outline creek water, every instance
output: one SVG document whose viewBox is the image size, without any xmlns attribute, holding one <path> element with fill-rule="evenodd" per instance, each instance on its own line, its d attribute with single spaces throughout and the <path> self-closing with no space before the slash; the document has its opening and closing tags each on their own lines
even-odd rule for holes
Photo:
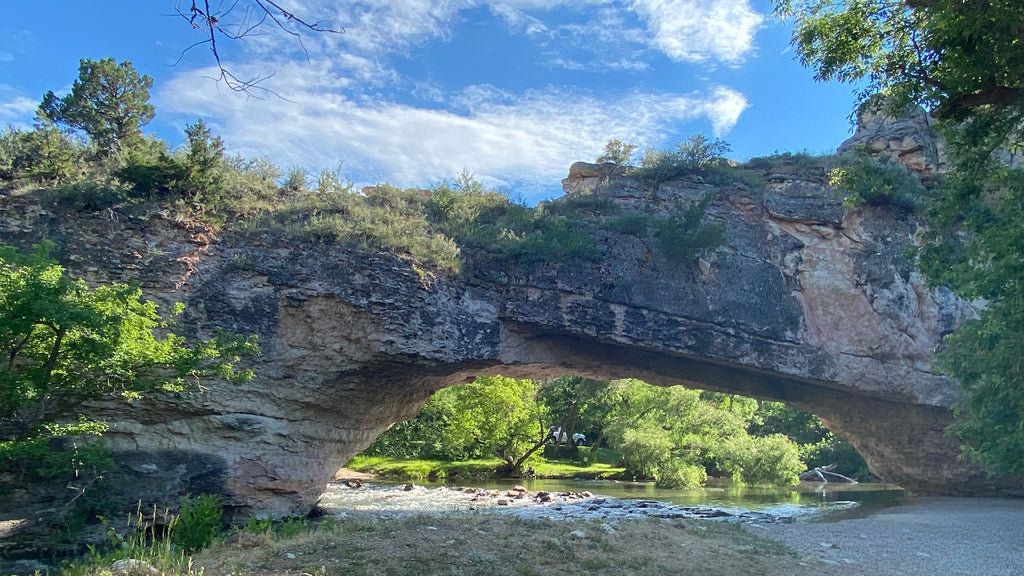
<svg viewBox="0 0 1024 576">
<path fill-rule="evenodd" d="M 703 488 L 691 490 L 673 490 L 658 488 L 651 483 L 590 480 L 537 480 L 479 481 L 460 483 L 430 483 L 418 484 L 368 482 L 356 489 L 339 482 L 332 482 L 322 496 L 320 506 L 323 511 L 331 515 L 367 514 L 394 516 L 409 514 L 436 514 L 460 511 L 510 513 L 521 517 L 562 519 L 581 518 L 616 519 L 657 517 L 662 518 L 713 518 L 752 523 L 760 523 L 839 519 L 884 507 L 899 505 L 904 496 L 902 488 L 889 484 L 864 483 L 860 484 L 804 483 L 796 487 L 766 487 L 734 485 L 727 481 L 713 481 Z M 512 488 L 517 485 L 527 490 L 521 494 Z"/>
</svg>

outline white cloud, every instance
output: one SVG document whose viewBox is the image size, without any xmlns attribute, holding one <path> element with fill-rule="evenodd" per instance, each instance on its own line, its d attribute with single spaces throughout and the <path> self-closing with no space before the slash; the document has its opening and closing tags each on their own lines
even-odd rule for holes
<svg viewBox="0 0 1024 576">
<path fill-rule="evenodd" d="M 448 38 L 461 10 L 471 7 L 476 3 L 472 0 L 379 0 L 366 2 L 320 2 L 320 8 L 313 7 L 309 10 L 323 12 L 333 9 L 332 20 L 345 27 L 346 33 L 339 37 L 326 37 L 323 39 L 342 42 L 349 48 L 366 53 L 391 53 L 404 50 L 426 40 Z"/>
<path fill-rule="evenodd" d="M 616 71 L 621 71 L 640 72 L 649 70 L 649 65 L 645 61 L 637 59 L 620 58 L 616 60 L 602 62 L 603 66 Z"/>
<path fill-rule="evenodd" d="M 700 121 L 720 137 L 733 127 L 748 104 L 742 93 L 713 83 L 699 91 L 680 94 L 611 88 L 614 95 L 570 88 L 545 88 L 541 76 L 532 90 L 479 83 L 453 87 L 450 78 L 429 70 L 397 72 L 396 64 L 419 47 L 455 38 L 470 8 L 483 9 L 481 0 L 288 0 L 299 15 L 328 18 L 346 29 L 345 35 L 304 34 L 311 61 L 294 57 L 295 39 L 279 33 L 255 43 L 246 63 L 230 67 L 239 77 L 276 71 L 266 86 L 282 96 L 254 101 L 203 78 L 209 71 L 185 72 L 160 85 L 154 99 L 160 112 L 189 122 L 201 115 L 237 153 L 266 156 L 283 167 L 332 168 L 344 160 L 344 174 L 361 184 L 387 180 L 402 186 L 424 186 L 468 168 L 487 183 L 510 186 L 529 195 L 554 192 L 572 161 L 594 159 L 612 136 L 652 148 L 672 145 L 689 131 L 683 124 Z M 677 62 L 737 63 L 751 50 L 752 36 L 763 19 L 743 0 L 498 0 L 486 4 L 490 17 L 499 19 L 511 34 L 524 35 L 544 47 L 543 61 L 530 63 L 560 70 L 640 74 L 651 73 L 650 56 L 658 49 Z M 293 45 L 274 52 L 273 47 L 282 41 Z"/>
<path fill-rule="evenodd" d="M 560 57 L 556 57 L 545 62 L 545 65 L 552 68 L 573 71 L 580 71 L 587 70 L 588 66 L 583 63 L 576 60 Z"/>
<path fill-rule="evenodd" d="M 753 10 L 747 0 L 633 0 L 629 6 L 646 21 L 652 36 L 652 45 L 676 61 L 697 62 L 720 61 L 733 64 L 740 62 L 753 46 L 753 37 L 763 20 L 763 16 Z"/>
<path fill-rule="evenodd" d="M 541 35 L 545 35 L 550 31 L 541 19 L 528 14 L 523 10 L 516 6 L 505 3 L 496 3 L 490 6 L 493 13 L 500 17 L 511 30 L 524 33 L 531 36 Z"/>
<path fill-rule="evenodd" d="M 294 21 L 279 18 L 281 27 L 271 20 L 266 20 L 247 33 L 241 43 L 221 42 L 222 55 L 231 50 L 245 50 L 248 54 L 266 58 L 285 55 L 296 58 L 315 57 L 343 51 L 377 59 L 396 53 L 402 53 L 426 41 L 449 38 L 460 12 L 477 4 L 477 0 L 357 0 L 341 2 L 333 0 L 282 1 L 282 6 L 307 23 L 344 33 L 319 33 L 308 29 Z M 238 8 L 225 15 L 220 24 L 234 33 L 241 33 L 254 25 L 254 19 L 248 10 Z"/>
<path fill-rule="evenodd" d="M 23 128 L 31 128 L 39 102 L 39 98 L 30 98 L 8 86 L 0 85 L 0 128 L 10 125 Z"/>
<path fill-rule="evenodd" d="M 746 98 L 740 93 L 726 87 L 718 86 L 712 90 L 709 100 L 705 104 L 704 112 L 711 122 L 714 135 L 719 136 L 723 135 L 732 129 L 738 121 L 741 114 L 748 106 Z"/>
<path fill-rule="evenodd" d="M 361 184 L 385 180 L 404 186 L 422 186 L 456 175 L 465 167 L 489 183 L 514 187 L 528 195 L 555 189 L 573 161 L 593 159 L 610 136 L 659 147 L 683 123 L 706 118 L 720 135 L 732 127 L 746 103 L 741 95 L 723 86 L 706 93 L 676 94 L 631 93 L 614 99 L 601 99 L 587 93 L 545 89 L 513 94 L 488 86 L 471 86 L 449 98 L 457 108 L 445 110 L 419 108 L 388 100 L 354 99 L 338 93 L 321 91 L 316 83 L 304 82 L 304 64 L 284 65 L 277 76 L 289 89 L 282 99 L 253 100 L 226 90 L 213 90 L 200 73 L 183 73 L 164 85 L 157 95 L 159 109 L 193 119 L 196 115 L 213 116 L 215 129 L 232 149 L 248 155 L 264 155 L 282 166 L 300 165 L 315 170 L 344 161 L 344 174 Z"/>
<path fill-rule="evenodd" d="M 309 22 L 324 20 L 325 25 L 345 29 L 345 34 L 317 34 L 295 26 L 311 56 L 344 51 L 375 59 L 404 53 L 426 42 L 451 40 L 464 11 L 485 6 L 506 25 L 512 34 L 524 34 L 546 43 L 559 34 L 587 42 L 594 51 L 644 43 L 677 61 L 739 63 L 752 48 L 754 35 L 764 19 L 746 0 L 495 0 L 359 0 L 344 2 L 328 0 L 288 3 L 289 8 Z M 253 54 L 296 54 L 302 51 L 294 37 L 265 24 L 247 39 L 246 46 Z"/>
</svg>

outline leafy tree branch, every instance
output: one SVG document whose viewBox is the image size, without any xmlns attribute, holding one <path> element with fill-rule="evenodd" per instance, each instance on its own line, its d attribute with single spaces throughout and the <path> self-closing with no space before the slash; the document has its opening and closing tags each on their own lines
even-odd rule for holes
<svg viewBox="0 0 1024 576">
<path fill-rule="evenodd" d="M 79 409 L 83 401 L 104 398 L 136 399 L 147 393 L 161 391 L 184 392 L 199 378 L 216 377 L 231 381 L 249 380 L 253 372 L 235 368 L 241 357 L 258 353 L 255 337 L 243 338 L 220 333 L 215 339 L 190 342 L 168 330 L 171 324 L 157 313 L 154 303 L 143 300 L 139 288 L 120 284 L 91 288 L 67 275 L 62 267 L 48 257 L 53 243 L 44 243 L 26 256 L 9 247 L 0 247 L 0 352 L 6 360 L 0 367 L 0 467 L 18 463 L 13 456 L 22 453 L 24 447 L 58 434 L 75 433 L 97 434 L 106 426 L 91 419 Z M 60 422 L 77 419 L 80 425 L 69 428 Z"/>
</svg>

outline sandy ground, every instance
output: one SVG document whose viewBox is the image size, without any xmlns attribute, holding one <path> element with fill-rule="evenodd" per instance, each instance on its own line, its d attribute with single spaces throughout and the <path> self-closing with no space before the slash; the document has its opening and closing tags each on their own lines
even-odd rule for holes
<svg viewBox="0 0 1024 576">
<path fill-rule="evenodd" d="M 820 574 L 867 574 L 885 576 L 948 576 L 961 575 L 984 576 L 1024 576 L 1024 500 L 933 498 L 909 499 L 906 505 L 883 509 L 865 516 L 832 522 L 810 522 L 749 526 L 751 532 L 778 540 L 801 554 L 801 562 L 821 567 Z"/>
</svg>

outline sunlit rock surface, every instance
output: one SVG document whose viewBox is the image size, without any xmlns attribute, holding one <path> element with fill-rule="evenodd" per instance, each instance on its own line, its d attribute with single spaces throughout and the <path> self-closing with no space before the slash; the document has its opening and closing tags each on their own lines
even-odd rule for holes
<svg viewBox="0 0 1024 576">
<path fill-rule="evenodd" d="M 619 206 L 655 214 L 711 194 L 707 219 L 726 224 L 726 243 L 693 263 L 667 260 L 654 236 L 602 232 L 599 261 L 488 268 L 477 265 L 465 275 L 432 272 L 396 256 L 313 242 L 300 243 L 265 233 L 210 233 L 206 228 L 169 220 L 157 213 L 105 210 L 98 212 L 62 211 L 25 197 L 0 196 L 0 243 L 26 246 L 46 237 L 58 242 L 57 258 L 88 282 L 138 281 L 148 296 L 166 307 L 177 300 L 188 304 L 182 324 L 192 335 L 222 329 L 258 336 L 264 353 L 253 361 L 256 379 L 244 385 L 203 384 L 201 391 L 179 398 L 153 396 L 131 405 L 95 405 L 92 410 L 116 423 L 109 434 L 121 469 L 116 482 L 126 499 L 172 506 L 183 494 L 219 493 L 237 516 L 304 514 L 311 509 L 334 472 L 393 423 L 413 416 L 433 391 L 486 374 L 541 378 L 573 373 L 602 378 L 636 377 L 660 386 L 678 384 L 787 402 L 819 415 L 835 433 L 855 444 L 878 476 L 920 493 L 989 494 L 1004 490 L 959 458 L 957 445 L 944 435 L 955 388 L 930 362 L 935 344 L 975 310 L 944 289 L 929 289 L 903 256 L 918 230 L 915 220 L 873 207 L 848 213 L 822 173 L 763 173 L 763 184 L 736 183 L 713 185 L 692 177 L 649 189 L 613 166 L 576 164 L 565 184 L 569 193 L 582 193 L 596 185 Z"/>
<path fill-rule="evenodd" d="M 923 108 L 911 107 L 904 114 L 895 116 L 886 114 L 880 107 L 873 108 L 869 106 L 859 116 L 856 133 L 839 147 L 839 153 L 864 151 L 882 160 L 896 162 L 919 175 L 923 181 L 927 181 L 948 168 L 947 163 L 945 142 L 935 129 L 934 121 Z"/>
</svg>

